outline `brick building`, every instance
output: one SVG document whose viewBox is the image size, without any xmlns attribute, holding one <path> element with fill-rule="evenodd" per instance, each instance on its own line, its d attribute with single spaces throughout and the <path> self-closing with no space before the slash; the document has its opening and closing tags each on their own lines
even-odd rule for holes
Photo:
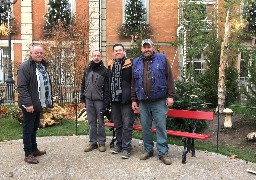
<svg viewBox="0 0 256 180">
<path fill-rule="evenodd" d="M 96 50 L 101 50 L 105 61 L 112 58 L 112 46 L 116 43 L 122 43 L 126 49 L 129 49 L 131 45 L 131 39 L 120 39 L 118 35 L 118 29 L 124 20 L 124 11 L 126 0 L 69 0 L 72 9 L 72 13 L 79 14 L 86 12 L 91 21 L 89 41 L 91 51 Z M 175 78 L 179 76 L 178 68 L 182 66 L 182 62 L 183 56 L 182 49 L 176 49 L 170 44 L 176 40 L 179 29 L 179 15 L 180 13 L 178 7 L 182 0 L 141 0 L 147 10 L 147 22 L 153 27 L 153 35 L 152 39 L 160 48 L 160 52 L 166 54 L 172 66 Z M 17 32 L 11 36 L 11 59 L 15 62 L 22 62 L 28 54 L 31 44 L 42 43 L 44 42 L 43 33 L 43 28 L 45 21 L 44 16 L 47 12 L 47 8 L 48 0 L 18 0 L 15 4 L 11 5 L 12 11 L 12 15 L 16 20 Z M 0 44 L 2 61 L 7 57 L 8 45 L 8 37 L 0 35 Z M 0 66 L 0 81 L 5 81 L 7 76 L 4 66 Z M 218 7 L 218 0 L 202 0 L 206 5 Z M 13 66 L 14 72 L 17 70 Z"/>
</svg>

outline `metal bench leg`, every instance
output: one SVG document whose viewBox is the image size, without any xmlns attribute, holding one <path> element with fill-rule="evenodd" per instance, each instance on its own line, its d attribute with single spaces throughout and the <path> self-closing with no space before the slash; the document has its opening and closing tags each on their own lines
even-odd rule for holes
<svg viewBox="0 0 256 180">
<path fill-rule="evenodd" d="M 114 144 L 116 140 L 116 135 L 114 134 L 116 134 L 115 130 L 116 132 L 115 128 L 110 128 L 110 131 L 113 131 L 112 139 L 110 143 L 110 148 L 113 148 L 114 146 Z"/>
<path fill-rule="evenodd" d="M 184 143 L 184 148 L 182 156 L 182 164 L 186 164 L 186 155 L 188 152 L 188 139 L 187 138 L 183 138 L 182 140 Z"/>
<path fill-rule="evenodd" d="M 191 149 L 192 157 L 196 157 L 195 154 L 195 148 L 194 143 L 194 139 L 190 140 L 192 141 L 191 144 Z"/>
</svg>

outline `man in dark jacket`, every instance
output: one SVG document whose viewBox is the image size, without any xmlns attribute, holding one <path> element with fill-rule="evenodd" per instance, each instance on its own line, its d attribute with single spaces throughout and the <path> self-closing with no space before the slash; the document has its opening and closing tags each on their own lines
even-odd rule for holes
<svg viewBox="0 0 256 180">
<path fill-rule="evenodd" d="M 131 144 L 132 136 L 132 132 L 133 128 L 132 128 L 134 121 L 134 115 L 133 111 L 131 107 L 131 90 L 132 68 L 132 64 L 131 60 L 126 58 L 124 48 L 122 44 L 115 44 L 113 47 L 114 59 L 110 62 L 109 66 L 108 66 L 111 72 L 110 79 L 110 84 L 111 90 L 110 94 L 111 104 L 111 118 L 114 123 L 116 130 L 116 137 L 117 141 L 116 146 L 112 150 L 112 154 L 116 154 L 122 151 L 122 158 L 127 160 L 130 156 L 132 148 Z"/>
<path fill-rule="evenodd" d="M 18 100 L 19 107 L 22 109 L 23 117 L 23 140 L 25 155 L 25 162 L 32 164 L 36 164 L 40 162 L 36 158 L 36 156 L 40 156 L 46 154 L 46 151 L 42 151 L 38 150 L 37 146 L 36 137 L 37 130 L 39 127 L 40 119 L 40 115 L 43 107 L 44 108 L 52 107 L 52 99 L 51 84 L 50 79 L 48 73 L 46 69 L 47 62 L 43 60 L 44 51 L 42 47 L 37 45 L 31 47 L 30 54 L 30 58 L 22 63 L 19 67 L 18 72 L 18 91 L 19 95 Z"/>
<path fill-rule="evenodd" d="M 158 152 L 159 158 L 164 164 L 169 165 L 171 164 L 171 160 L 168 156 L 168 149 L 166 127 L 166 117 L 168 106 L 173 106 L 173 99 L 175 94 L 175 90 L 174 81 L 170 65 L 165 55 L 163 54 L 153 52 L 153 43 L 150 39 L 146 39 L 142 41 L 141 50 L 143 54 L 139 57 L 134 59 L 133 64 L 133 70 L 132 93 L 132 106 L 133 110 L 137 110 L 139 102 L 140 113 L 140 117 L 142 129 L 142 137 L 144 144 L 144 148 L 145 152 L 140 158 L 141 160 L 145 160 L 153 156 L 153 148 L 154 146 L 152 132 L 151 128 L 153 119 L 156 128 L 156 136 L 157 140 L 156 144 Z"/>
<path fill-rule="evenodd" d="M 99 152 L 105 152 L 106 150 L 105 144 L 106 140 L 106 136 L 104 122 L 104 113 L 109 107 L 109 83 L 108 70 L 104 65 L 101 59 L 101 53 L 98 51 L 94 51 L 92 54 L 92 60 L 89 64 L 88 68 L 85 71 L 82 82 L 81 86 L 81 90 L 80 103 L 86 103 L 86 108 L 87 116 L 90 128 L 89 136 L 90 140 L 90 144 L 83 150 L 86 152 L 93 151 L 91 150 L 99 148 Z"/>
</svg>

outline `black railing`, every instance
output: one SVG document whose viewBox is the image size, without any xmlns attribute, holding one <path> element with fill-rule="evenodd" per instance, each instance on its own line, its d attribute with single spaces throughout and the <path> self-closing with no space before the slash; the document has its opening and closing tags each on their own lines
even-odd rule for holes
<svg viewBox="0 0 256 180">
<path fill-rule="evenodd" d="M 73 85 L 59 85 L 58 87 L 54 88 L 53 95 L 54 96 L 56 97 L 58 103 L 64 105 L 62 104 L 68 103 L 72 103 L 74 99 L 77 99 L 79 102 L 80 96 L 80 89 L 77 88 Z M 7 86 L 7 84 L 5 82 L 4 84 L 0 84 L 0 105 L 11 105 L 18 101 L 18 96 L 17 92 L 16 87 L 14 84 Z"/>
<path fill-rule="evenodd" d="M 15 101 L 15 89 L 16 89 L 14 84 L 8 84 L 8 86 L 5 82 L 4 84 L 0 84 L 0 105 L 4 105 L 13 104 Z"/>
</svg>

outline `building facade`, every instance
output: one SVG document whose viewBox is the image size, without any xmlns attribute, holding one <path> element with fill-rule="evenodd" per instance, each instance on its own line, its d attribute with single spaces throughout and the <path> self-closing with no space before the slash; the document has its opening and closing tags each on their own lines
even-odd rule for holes
<svg viewBox="0 0 256 180">
<path fill-rule="evenodd" d="M 106 62 L 113 58 L 112 48 L 115 43 L 122 43 L 127 50 L 129 50 L 131 46 L 131 38 L 127 38 L 123 39 L 119 37 L 118 30 L 124 19 L 124 11 L 127 0 L 69 0 L 73 14 L 77 15 L 87 13 L 90 20 L 89 41 L 89 51 L 100 50 L 103 55 L 103 60 Z M 147 22 L 152 26 L 153 32 L 152 40 L 159 49 L 160 52 L 166 54 L 169 60 L 173 70 L 174 76 L 176 79 L 180 75 L 178 69 L 184 65 L 184 47 L 176 49 L 172 46 L 172 44 L 179 34 L 181 30 L 179 26 L 180 16 L 181 13 L 179 7 L 178 9 L 180 3 L 185 3 L 181 0 L 142 0 L 142 2 L 147 11 Z M 45 23 L 45 19 L 44 17 L 48 9 L 48 0 L 38 0 L 34 1 L 30 0 L 18 0 L 16 3 L 11 5 L 12 11 L 12 15 L 15 19 L 16 29 L 16 33 L 11 35 L 11 59 L 13 63 L 14 80 L 15 80 L 16 64 L 21 63 L 28 56 L 30 47 L 32 44 L 45 43 L 43 27 Z M 8 45 L 9 41 L 7 36 L 0 35 L 1 61 L 4 62 L 4 60 L 8 55 Z M 5 81 L 8 73 L 3 68 L 7 68 L 3 62 L 0 68 L 0 81 Z M 210 6 L 214 6 L 218 8 L 218 0 L 202 0 L 202 2 Z"/>
</svg>

